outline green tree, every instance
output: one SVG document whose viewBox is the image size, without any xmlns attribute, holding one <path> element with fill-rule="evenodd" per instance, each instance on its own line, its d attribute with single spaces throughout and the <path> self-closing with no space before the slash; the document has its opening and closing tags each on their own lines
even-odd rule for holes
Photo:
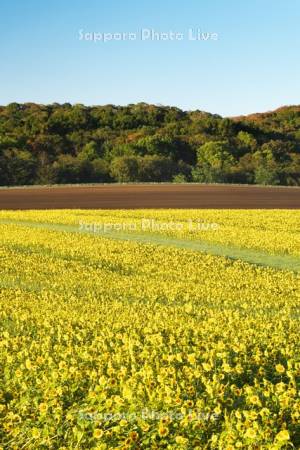
<svg viewBox="0 0 300 450">
<path fill-rule="evenodd" d="M 185 175 L 181 173 L 176 175 L 175 175 L 172 180 L 174 184 L 175 183 L 186 183 L 188 181 Z"/>
<path fill-rule="evenodd" d="M 92 142 L 87 143 L 83 148 L 78 154 L 78 159 L 82 161 L 92 161 L 96 159 L 97 159 L 98 155 L 97 150 L 97 145 L 95 142 L 91 141 Z"/>
<path fill-rule="evenodd" d="M 226 141 L 210 141 L 200 147 L 197 152 L 197 165 L 193 172 L 193 180 L 201 182 L 222 182 L 226 181 L 229 172 L 235 162 L 233 156 L 231 155 L 229 146 Z"/>
<path fill-rule="evenodd" d="M 253 135 L 250 133 L 244 131 L 240 131 L 237 135 L 237 140 L 238 146 L 242 151 L 243 154 L 249 152 L 254 152 L 257 147 L 257 142 Z"/>
<path fill-rule="evenodd" d="M 109 182 L 112 180 L 110 175 L 110 171 L 109 164 L 104 160 L 99 158 L 92 160 L 92 177 L 91 181 L 100 183 Z"/>
<path fill-rule="evenodd" d="M 42 105 L 31 103 L 13 103 L 7 106 L 0 106 L 0 184 L 70 182 L 85 182 L 89 180 L 105 180 L 112 181 L 117 179 L 158 181 L 171 180 L 178 175 L 183 175 L 185 179 L 206 182 L 233 182 L 246 183 L 261 182 L 287 184 L 297 184 L 300 177 L 298 158 L 300 151 L 300 106 L 284 107 L 272 112 L 230 119 L 200 111 L 185 112 L 173 107 L 150 105 L 143 103 L 121 106 L 108 105 L 87 107 L 83 105 L 60 104 Z M 117 167 L 123 164 L 124 176 Z M 114 179 L 110 173 L 117 173 Z"/>
<path fill-rule="evenodd" d="M 139 181 L 149 182 L 170 181 L 177 172 L 177 166 L 175 162 L 170 158 L 157 155 L 146 155 L 138 159 L 138 177 Z"/>
<path fill-rule="evenodd" d="M 275 168 L 268 167 L 263 165 L 255 169 L 254 175 L 254 179 L 256 184 L 265 185 L 278 185 L 280 182 L 278 175 L 278 174 Z"/>
<path fill-rule="evenodd" d="M 268 161 L 272 161 L 276 163 L 283 164 L 291 161 L 290 153 L 291 153 L 295 150 L 295 146 L 292 143 L 279 140 L 270 140 L 270 141 L 262 145 L 261 150 L 260 150 L 263 157 Z"/>
<path fill-rule="evenodd" d="M 131 182 L 138 181 L 138 173 L 139 167 L 138 162 L 138 158 L 134 156 L 121 156 L 114 159 L 111 164 L 111 173 L 112 177 L 116 179 L 119 182 Z"/>
<path fill-rule="evenodd" d="M 54 176 L 58 183 L 75 183 L 79 182 L 80 178 L 79 176 L 80 172 L 80 162 L 74 156 L 68 155 L 60 155 L 57 160 L 53 164 L 52 168 L 53 170 Z"/>
<path fill-rule="evenodd" d="M 20 185 L 33 184 L 35 178 L 36 164 L 36 160 L 29 151 L 16 149 L 11 149 L 4 151 L 0 160 L 1 167 L 0 174 L 2 173 L 3 178 L 0 181 L 2 185 L 6 184 L 11 185 Z"/>
</svg>

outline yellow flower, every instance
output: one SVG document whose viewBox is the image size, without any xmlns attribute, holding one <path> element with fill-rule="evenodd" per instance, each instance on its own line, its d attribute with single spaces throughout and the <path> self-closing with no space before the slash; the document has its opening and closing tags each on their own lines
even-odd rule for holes
<svg viewBox="0 0 300 450">
<path fill-rule="evenodd" d="M 256 395 L 252 395 L 250 398 L 250 402 L 253 404 L 260 405 L 261 403 L 259 397 Z"/>
<path fill-rule="evenodd" d="M 57 395 L 61 396 L 63 394 L 63 390 L 61 386 L 60 386 L 56 388 L 56 391 Z"/>
<path fill-rule="evenodd" d="M 133 431 L 129 433 L 129 438 L 130 438 L 132 442 L 136 442 L 138 440 L 139 436 L 139 434 L 135 431 Z"/>
<path fill-rule="evenodd" d="M 279 364 L 278 363 L 275 367 L 277 372 L 281 374 L 285 372 L 285 367 L 283 365 Z"/>
<path fill-rule="evenodd" d="M 184 308 L 187 313 L 191 313 L 193 309 L 193 307 L 192 303 L 187 303 Z"/>
<path fill-rule="evenodd" d="M 288 441 L 290 438 L 289 431 L 287 430 L 283 430 L 279 432 L 276 436 L 276 440 L 281 441 L 279 442 Z"/>
<path fill-rule="evenodd" d="M 187 357 L 189 363 L 193 365 L 196 363 L 196 358 L 195 354 L 189 354 Z"/>
<path fill-rule="evenodd" d="M 127 449 L 138 446 L 141 432 L 145 436 L 157 438 L 156 446 L 174 448 L 215 448 L 259 446 L 271 439 L 269 429 L 278 434 L 273 445 L 283 447 L 293 439 L 283 427 L 274 431 L 274 421 L 290 409 L 291 427 L 296 426 L 300 418 L 296 382 L 300 372 L 297 344 L 297 316 L 290 313 L 298 303 L 299 277 L 291 271 L 278 271 L 265 267 L 181 249 L 112 239 L 51 230 L 52 224 L 77 225 L 78 219 L 100 223 L 125 221 L 137 223 L 145 216 L 162 221 L 177 220 L 184 223 L 199 216 L 199 211 L 90 211 L 0 211 L 0 261 L 4 261 L 3 284 L 22 279 L 22 287 L 0 289 L 0 314 L 4 327 L 9 325 L 9 331 L 0 340 L 0 352 L 5 365 L 5 384 L 0 391 L 0 407 L 4 432 L 11 436 L 12 446 L 25 449 L 31 438 L 33 448 L 48 444 L 43 429 L 47 425 L 53 448 L 73 448 L 76 441 L 80 447 L 107 450 L 112 446 Z M 196 242 L 200 239 L 229 246 L 237 243 L 241 247 L 277 253 L 300 255 L 296 233 L 289 232 L 300 224 L 300 211 L 202 211 L 205 220 L 222 223 L 222 230 L 212 233 L 171 232 L 174 237 Z M 32 406 L 37 409 L 36 431 L 27 430 L 28 424 L 24 418 L 32 416 Z M 131 421 L 121 413 L 139 412 L 136 428 L 131 428 Z M 26 220 L 27 226 L 19 226 L 1 223 L 3 219 Z M 279 305 L 284 305 L 279 314 L 271 314 L 267 322 L 265 312 Z M 172 419 L 172 425 L 160 416 L 151 417 L 151 412 L 162 412 Z M 26 397 L 24 402 L 9 402 L 10 398 L 16 399 L 17 390 Z M 221 416 L 233 403 L 237 406 L 231 414 Z M 269 379 L 270 365 L 277 377 L 276 381 Z M 64 435 L 63 444 L 55 431 L 62 428 Z M 228 431 L 226 438 L 217 431 L 225 426 Z M 31 227 L 30 223 L 45 224 L 42 229 Z M 102 413 L 112 416 L 113 420 L 101 418 Z M 65 423 L 62 402 L 67 406 Z M 150 415 L 142 415 L 142 404 Z M 285 355 L 273 362 L 274 355 Z M 162 232 L 160 237 L 167 238 L 169 234 Z M 243 371 L 247 380 L 241 383 Z"/>
<path fill-rule="evenodd" d="M 241 419 L 242 417 L 242 415 L 240 411 L 238 410 L 236 410 L 235 413 L 234 412 L 236 418 Z"/>
<path fill-rule="evenodd" d="M 257 412 L 253 410 L 252 410 L 248 412 L 248 416 L 246 417 L 250 417 L 249 418 L 254 421 L 257 419 Z M 253 424 L 254 426 L 255 421 Z"/>
<path fill-rule="evenodd" d="M 224 363 L 223 365 L 223 369 L 225 373 L 230 373 L 232 371 L 231 367 L 228 363 Z"/>
<path fill-rule="evenodd" d="M 31 359 L 27 359 L 25 363 L 25 367 L 29 370 L 32 368 L 32 364 L 30 360 Z"/>
<path fill-rule="evenodd" d="M 39 365 L 43 363 L 44 362 L 44 358 L 42 356 L 38 356 L 36 360 L 36 363 Z"/>
<path fill-rule="evenodd" d="M 219 404 L 218 406 L 214 408 L 214 413 L 218 415 L 220 415 L 222 411 L 221 407 Z"/>
<path fill-rule="evenodd" d="M 188 441 L 188 439 L 181 436 L 177 436 L 175 439 L 176 443 L 180 445 L 186 445 Z"/>
<path fill-rule="evenodd" d="M 211 365 L 207 363 L 202 363 L 202 365 L 205 371 L 210 371 L 211 369 Z"/>
<path fill-rule="evenodd" d="M 38 439 L 40 436 L 40 430 L 37 428 L 35 427 L 31 429 L 31 434 L 34 439 Z"/>
<path fill-rule="evenodd" d="M 163 427 L 163 426 L 159 428 L 159 435 L 162 437 L 164 437 L 168 435 L 169 433 L 169 428 L 167 427 Z"/>
<path fill-rule="evenodd" d="M 41 413 L 45 413 L 48 409 L 48 407 L 46 403 L 41 403 L 39 406 L 39 410 Z"/>
<path fill-rule="evenodd" d="M 245 436 L 246 438 L 255 439 L 257 434 L 255 429 L 253 428 L 248 428 L 246 431 Z"/>
<path fill-rule="evenodd" d="M 140 423 L 140 426 L 143 432 L 145 432 L 149 431 L 150 427 L 151 426 L 147 423 L 143 421 L 143 422 Z"/>
<path fill-rule="evenodd" d="M 104 432 L 102 429 L 97 428 L 95 429 L 93 434 L 94 438 L 99 439 L 103 436 Z"/>
</svg>

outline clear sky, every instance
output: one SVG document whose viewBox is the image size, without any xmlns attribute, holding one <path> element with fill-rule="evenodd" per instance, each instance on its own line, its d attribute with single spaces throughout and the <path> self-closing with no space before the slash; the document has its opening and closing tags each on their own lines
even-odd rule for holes
<svg viewBox="0 0 300 450">
<path fill-rule="evenodd" d="M 89 0 L 0 0 L 0 104 L 4 105 L 11 102 L 61 103 L 66 102 L 91 105 L 111 103 L 121 105 L 143 101 L 156 104 L 172 105 L 187 109 L 199 109 L 227 116 L 270 110 L 286 104 L 300 104 L 300 0 Z M 135 33 L 136 40 L 91 41 L 87 33 Z M 141 39 L 141 29 L 148 29 L 167 34 L 169 40 Z M 208 40 L 189 40 L 188 29 L 194 38 L 197 29 L 210 34 Z M 170 39 L 171 33 L 182 33 L 183 40 Z M 211 33 L 218 33 L 217 40 L 211 39 Z"/>
</svg>

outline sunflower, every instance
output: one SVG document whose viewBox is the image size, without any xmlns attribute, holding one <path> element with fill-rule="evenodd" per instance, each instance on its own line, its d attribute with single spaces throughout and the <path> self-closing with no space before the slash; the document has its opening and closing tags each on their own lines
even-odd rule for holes
<svg viewBox="0 0 300 450">
<path fill-rule="evenodd" d="M 103 436 L 104 432 L 102 429 L 96 428 L 93 433 L 93 437 L 97 439 L 99 439 Z"/>
<path fill-rule="evenodd" d="M 159 435 L 162 437 L 166 437 L 169 433 L 169 428 L 164 426 L 160 426 L 158 432 L 159 430 Z"/>
<path fill-rule="evenodd" d="M 277 364 L 275 367 L 276 371 L 280 374 L 284 373 L 285 371 L 285 367 L 281 364 Z"/>
</svg>

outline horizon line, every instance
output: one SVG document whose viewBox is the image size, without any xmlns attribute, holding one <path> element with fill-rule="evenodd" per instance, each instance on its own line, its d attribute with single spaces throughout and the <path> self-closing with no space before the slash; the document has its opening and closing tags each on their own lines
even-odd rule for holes
<svg viewBox="0 0 300 450">
<path fill-rule="evenodd" d="M 185 113 L 199 112 L 221 117 L 222 118 L 235 119 L 245 117 L 253 116 L 261 114 L 268 114 L 272 113 L 277 112 L 283 109 L 294 108 L 300 108 L 300 104 L 285 104 L 275 108 L 276 109 L 271 109 L 253 112 L 246 114 L 240 113 L 242 114 L 224 116 L 218 113 L 208 111 L 200 109 L 185 109 L 175 105 L 171 105 L 159 103 L 150 103 L 142 101 L 134 103 L 120 104 L 109 103 L 103 104 L 87 104 L 79 102 L 64 102 L 60 103 L 55 101 L 51 103 L 42 103 L 33 101 L 29 101 L 23 102 L 14 101 L 6 104 L 1 104 L 0 108 L 5 108 L 12 104 L 25 105 L 50 106 L 57 105 L 62 106 L 67 104 L 73 107 L 77 105 L 83 106 L 88 108 L 105 107 L 110 106 L 118 108 L 124 108 L 132 106 L 143 105 L 159 107 L 164 108 L 175 108 L 180 110 Z"/>
</svg>

